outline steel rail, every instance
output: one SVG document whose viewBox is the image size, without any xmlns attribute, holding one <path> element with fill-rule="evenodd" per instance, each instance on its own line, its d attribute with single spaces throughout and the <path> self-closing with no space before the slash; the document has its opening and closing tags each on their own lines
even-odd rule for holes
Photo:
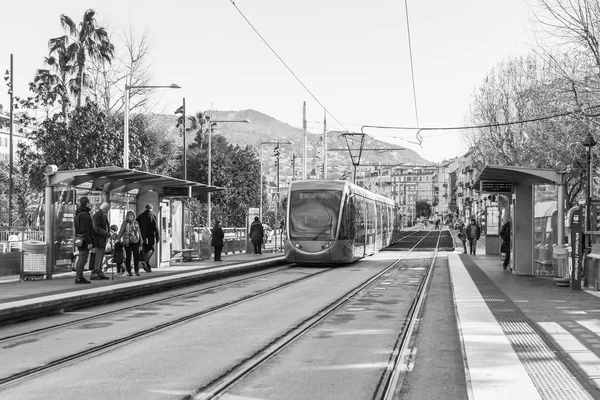
<svg viewBox="0 0 600 400">
<path fill-rule="evenodd" d="M 6 377 L 0 378 L 0 389 L 6 386 L 14 384 L 44 373 L 87 358 L 99 354 L 107 352 L 137 339 L 180 324 L 208 315 L 257 298 L 317 276 L 332 270 L 334 268 L 329 268 L 276 286 L 258 293 L 254 293 L 226 303 L 222 304 L 178 318 L 132 334 L 94 346 L 90 348 L 49 362 L 43 365 L 37 367 L 24 370 Z"/>
<path fill-rule="evenodd" d="M 91 321 L 137 308 L 183 297 L 215 289 L 224 287 L 267 275 L 273 274 L 292 268 L 289 266 L 270 271 L 256 274 L 252 276 L 221 283 L 175 295 L 167 296 L 155 300 L 144 302 L 129 306 L 81 318 L 71 321 L 36 329 L 26 332 L 3 337 L 0 337 L 0 345 L 13 340 L 21 340 L 24 338 L 41 333 L 49 332 L 72 326 L 84 322 Z"/>
<path fill-rule="evenodd" d="M 425 237 L 423 237 L 419 242 L 400 257 L 383 270 L 365 281 L 316 313 L 277 338 L 251 356 L 212 381 L 206 385 L 195 390 L 193 394 L 185 396 L 181 400 L 205 400 L 217 398 L 223 395 L 227 390 L 281 351 L 309 332 L 311 329 L 341 308 L 354 297 L 378 280 L 396 266 L 399 262 L 408 257 L 411 253 Z"/>
</svg>

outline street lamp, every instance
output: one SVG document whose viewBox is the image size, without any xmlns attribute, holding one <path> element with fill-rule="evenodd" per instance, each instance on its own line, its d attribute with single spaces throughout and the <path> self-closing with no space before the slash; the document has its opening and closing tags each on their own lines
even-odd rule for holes
<svg viewBox="0 0 600 400">
<path fill-rule="evenodd" d="M 166 88 L 177 89 L 182 88 L 176 84 L 172 84 L 167 86 L 159 85 L 131 85 L 125 84 L 124 103 L 124 142 L 123 165 L 124 168 L 129 168 L 129 93 L 130 89 L 136 88 L 143 89 Z"/>
<path fill-rule="evenodd" d="M 211 170 L 212 164 L 212 131 L 213 125 L 216 125 L 218 123 L 251 123 L 251 121 L 247 119 L 240 120 L 209 120 L 209 129 L 208 152 L 208 186 L 211 186 L 212 182 L 211 176 L 212 176 Z M 211 226 L 211 192 L 207 192 L 207 226 Z"/>
<path fill-rule="evenodd" d="M 592 173 L 591 160 L 591 148 L 597 144 L 596 140 L 594 139 L 592 135 L 588 132 L 586 136 L 582 142 L 582 144 L 587 150 L 587 176 L 588 180 L 587 184 L 586 203 L 586 230 L 590 231 L 592 227 L 591 220 L 591 212 L 590 212 L 593 181 Z"/>
</svg>

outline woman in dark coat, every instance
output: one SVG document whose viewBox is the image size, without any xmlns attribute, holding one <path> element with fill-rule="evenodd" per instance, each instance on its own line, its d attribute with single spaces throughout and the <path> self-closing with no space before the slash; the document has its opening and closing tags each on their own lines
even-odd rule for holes
<svg viewBox="0 0 600 400">
<path fill-rule="evenodd" d="M 254 248 L 254 255 L 262 255 L 262 249 L 261 251 L 264 235 L 264 230 L 263 225 L 256 216 L 250 228 L 250 238 Z"/>
<path fill-rule="evenodd" d="M 212 230 L 211 240 L 211 244 L 214 248 L 214 261 L 222 261 L 221 254 L 224 242 L 224 233 L 220 225 L 220 221 L 216 220 L 214 226 Z"/>
<path fill-rule="evenodd" d="M 502 240 L 500 252 L 505 254 L 503 265 L 503 269 L 506 270 L 508 266 L 510 259 L 511 235 L 511 225 L 510 220 L 507 216 L 503 225 L 500 232 L 500 236 Z"/>
</svg>

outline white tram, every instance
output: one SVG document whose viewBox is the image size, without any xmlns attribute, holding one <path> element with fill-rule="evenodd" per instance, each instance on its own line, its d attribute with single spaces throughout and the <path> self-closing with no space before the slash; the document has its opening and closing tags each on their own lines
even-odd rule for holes
<svg viewBox="0 0 600 400">
<path fill-rule="evenodd" d="M 396 205 L 391 199 L 371 192 L 344 180 L 305 180 L 292 182 L 290 187 L 287 208 L 286 229 L 287 237 L 284 248 L 286 261 L 301 264 L 337 264 L 353 262 L 366 256 L 374 254 L 394 241 L 401 228 L 401 216 Z"/>
</svg>

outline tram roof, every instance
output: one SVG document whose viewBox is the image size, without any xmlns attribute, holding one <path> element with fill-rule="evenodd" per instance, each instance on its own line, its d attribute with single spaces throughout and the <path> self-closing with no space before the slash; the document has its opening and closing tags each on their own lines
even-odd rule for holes
<svg viewBox="0 0 600 400">
<path fill-rule="evenodd" d="M 562 179 L 561 174 L 552 169 L 529 168 L 523 167 L 487 165 L 481 172 L 474 182 L 474 187 L 479 190 L 481 181 L 510 182 L 518 186 L 524 186 L 536 184 L 562 184 Z"/>
<path fill-rule="evenodd" d="M 139 194 L 151 191 L 162 193 L 166 196 L 177 191 L 179 197 L 187 187 L 192 187 L 192 198 L 210 192 L 225 190 L 221 187 L 207 185 L 192 181 L 179 179 L 153 173 L 112 166 L 95 168 L 60 171 L 47 175 L 47 186 L 56 186 L 67 185 L 111 192 L 119 192 L 124 193 L 135 191 Z"/>
</svg>

